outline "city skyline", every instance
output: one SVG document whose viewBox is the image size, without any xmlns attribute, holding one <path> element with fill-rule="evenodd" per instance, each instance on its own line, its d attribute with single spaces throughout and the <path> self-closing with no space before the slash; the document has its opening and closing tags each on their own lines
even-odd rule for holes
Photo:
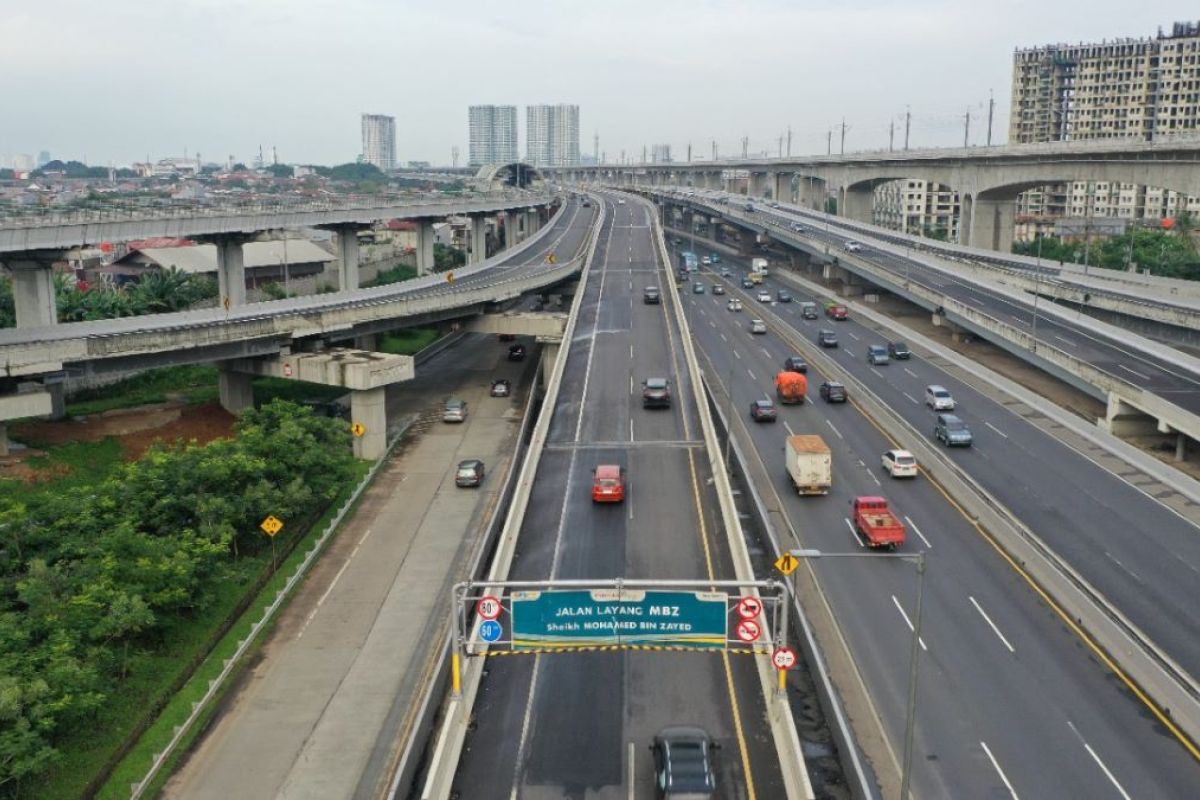
<svg viewBox="0 0 1200 800">
<path fill-rule="evenodd" d="M 512 106 L 563 97 L 588 112 L 579 133 L 590 155 L 595 134 L 609 161 L 639 157 L 643 147 L 667 143 L 679 160 L 691 145 L 695 157 L 740 153 L 746 136 L 749 152 L 779 154 L 790 129 L 793 155 L 839 151 L 844 117 L 847 151 L 885 147 L 909 108 L 912 147 L 961 145 L 968 110 L 972 144 L 984 143 L 989 94 L 996 99 L 993 141 L 1006 140 L 1012 52 L 1046 44 L 1148 37 L 1199 15 L 1189 4 L 1170 2 L 1144 9 L 1111 2 L 1092 3 L 1087 13 L 1019 0 L 1002 8 L 963 8 L 938 0 L 898 3 L 880 0 L 852 10 L 770 0 L 734 7 L 667 2 L 648 8 L 619 0 L 604 9 L 552 8 L 530 22 L 473 1 L 462 14 L 427 8 L 401 8 L 358 0 L 381 20 L 368 31 L 352 25 L 356 14 L 331 15 L 308 0 L 290 4 L 285 15 L 267 0 L 245 4 L 232 28 L 211 0 L 184 0 L 167 11 L 118 0 L 101 8 L 70 0 L 0 10 L 0 23 L 14 35 L 0 55 L 0 87 L 12 108 L 38 108 L 38 114 L 12 114 L 5 124 L 0 154 L 51 152 L 58 158 L 118 165 L 190 151 L 214 162 L 251 161 L 260 143 L 277 145 L 282 162 L 331 164 L 353 161 L 360 151 L 355 117 L 367 107 L 392 116 L 415 104 L 423 113 L 406 117 L 396 139 L 396 160 L 449 164 L 452 146 L 468 151 L 461 109 L 480 100 L 472 77 L 496 69 L 525 78 L 503 97 Z M 137 70 L 120 60 L 83 62 L 87 47 L 53 50 L 36 45 L 47 38 L 84 43 L 100 29 L 119 30 L 157 64 L 154 70 Z M 443 59 L 438 79 L 393 88 L 348 78 L 349 64 L 369 51 L 378 75 L 421 59 Z M 729 33 L 747 25 L 773 30 L 804 32 L 802 47 L 756 47 L 741 53 Z M 402 59 L 373 46 L 392 23 L 423 31 Z M 641 40 L 668 35 L 686 46 L 646 49 L 621 35 L 635 20 Z M 720 65 L 744 56 L 738 71 Z M 443 45 L 452 40 L 454 57 L 448 59 Z M 252 87 L 249 91 L 229 92 L 231 85 Z"/>
</svg>

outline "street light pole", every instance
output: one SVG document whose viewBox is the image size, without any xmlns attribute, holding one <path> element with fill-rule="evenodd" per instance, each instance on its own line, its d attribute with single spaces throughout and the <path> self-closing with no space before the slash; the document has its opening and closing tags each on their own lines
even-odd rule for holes
<svg viewBox="0 0 1200 800">
<path fill-rule="evenodd" d="M 903 759 L 901 781 L 900 800 L 908 800 L 910 793 L 917 697 L 919 655 L 921 646 L 924 582 L 926 567 L 926 556 L 924 550 L 913 553 L 828 553 L 815 549 L 792 549 L 789 554 L 797 558 L 809 559 L 830 558 L 896 558 L 907 561 L 914 561 L 917 569 L 917 587 L 915 615 L 911 648 Z"/>
<path fill-rule="evenodd" d="M 1038 244 L 1037 251 L 1037 261 L 1035 275 L 1035 294 L 1033 303 L 1032 326 L 1032 349 L 1036 352 L 1037 342 L 1037 315 L 1040 292 L 1041 263 L 1042 249 L 1042 237 L 1039 231 L 1036 235 Z"/>
</svg>

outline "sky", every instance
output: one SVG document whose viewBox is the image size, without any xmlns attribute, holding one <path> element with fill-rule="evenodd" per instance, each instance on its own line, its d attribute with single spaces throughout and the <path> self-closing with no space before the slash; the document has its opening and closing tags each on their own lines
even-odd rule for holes
<svg viewBox="0 0 1200 800">
<path fill-rule="evenodd" d="M 989 97 L 995 97 L 992 142 L 1006 140 L 1013 50 L 1046 44 L 1150 36 L 1174 22 L 1200 18 L 1200 6 L 1172 0 L 1149 4 L 1108 0 L 910 0 L 611 0 L 540 2 L 352 0 L 0 0 L 0 166 L 12 155 L 38 152 L 105 165 L 200 153 L 204 161 L 252 161 L 260 146 L 286 163 L 336 164 L 354 160 L 361 149 L 360 113 L 384 113 L 397 118 L 397 159 L 449 164 L 453 145 L 466 162 L 468 105 L 487 103 L 517 105 L 524 152 L 524 105 L 562 102 L 580 105 L 581 153 L 593 153 L 595 135 L 608 159 L 640 159 L 643 147 L 668 142 L 676 159 L 685 159 L 689 142 L 696 156 L 739 155 L 746 136 L 749 152 L 777 154 L 790 127 L 793 155 L 840 151 L 844 120 L 846 152 L 903 144 L 906 111 L 911 112 L 910 147 L 986 143 Z"/>
</svg>

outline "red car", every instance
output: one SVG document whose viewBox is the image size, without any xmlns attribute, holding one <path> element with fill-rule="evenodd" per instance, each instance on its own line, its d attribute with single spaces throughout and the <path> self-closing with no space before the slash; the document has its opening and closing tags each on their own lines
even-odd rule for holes
<svg viewBox="0 0 1200 800">
<path fill-rule="evenodd" d="M 595 503 L 622 503 L 625 498 L 625 470 L 617 465 L 599 465 L 593 470 L 594 477 L 592 489 L 592 498 Z"/>
</svg>

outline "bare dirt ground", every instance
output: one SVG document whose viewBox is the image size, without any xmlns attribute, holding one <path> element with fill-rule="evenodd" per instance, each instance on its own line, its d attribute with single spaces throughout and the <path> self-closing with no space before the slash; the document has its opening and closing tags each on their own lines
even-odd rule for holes
<svg viewBox="0 0 1200 800">
<path fill-rule="evenodd" d="M 201 405 L 188 405 L 181 403 L 165 403 L 115 410 L 85 417 L 53 421 L 41 420 L 25 422 L 11 426 L 9 433 L 11 439 L 29 444 L 25 449 L 14 449 L 9 456 L 0 457 L 0 478 L 19 479 L 32 482 L 49 479 L 62 472 L 63 468 L 40 468 L 27 463 L 31 458 L 45 455 L 46 448 L 73 442 L 97 442 L 113 436 L 119 441 L 126 460 L 133 460 L 141 456 L 151 445 L 159 442 L 194 441 L 202 444 L 220 438 L 232 436 L 234 417 L 214 402 Z"/>
</svg>

